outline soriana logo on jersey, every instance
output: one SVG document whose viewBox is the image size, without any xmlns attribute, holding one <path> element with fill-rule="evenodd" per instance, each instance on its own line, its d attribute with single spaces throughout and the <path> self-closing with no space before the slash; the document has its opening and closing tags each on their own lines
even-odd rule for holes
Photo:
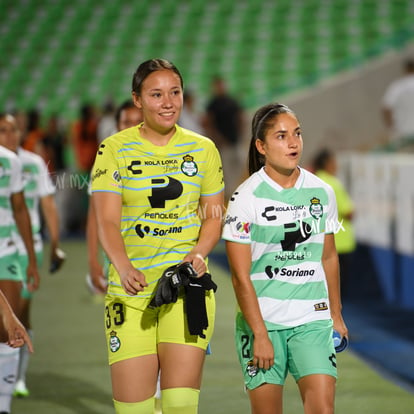
<svg viewBox="0 0 414 414">
<path fill-rule="evenodd" d="M 195 162 L 193 157 L 187 154 L 183 157 L 183 161 L 181 165 L 181 171 L 186 175 L 190 177 L 191 177 L 195 176 L 198 172 L 198 167 L 196 163 Z"/>
</svg>

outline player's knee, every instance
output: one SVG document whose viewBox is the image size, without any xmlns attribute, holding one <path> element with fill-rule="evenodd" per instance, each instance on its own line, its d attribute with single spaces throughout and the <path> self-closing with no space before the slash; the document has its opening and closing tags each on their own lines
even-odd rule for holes
<svg viewBox="0 0 414 414">
<path fill-rule="evenodd" d="M 152 414 L 154 411 L 155 403 L 155 399 L 156 398 L 152 397 L 148 399 L 141 402 L 127 403 L 114 400 L 114 405 L 116 414 Z"/>
<path fill-rule="evenodd" d="M 201 392 L 197 389 L 187 388 L 173 388 L 169 389 L 161 390 L 161 394 L 162 412 L 164 414 L 197 414 L 198 410 L 199 392 Z"/>
</svg>

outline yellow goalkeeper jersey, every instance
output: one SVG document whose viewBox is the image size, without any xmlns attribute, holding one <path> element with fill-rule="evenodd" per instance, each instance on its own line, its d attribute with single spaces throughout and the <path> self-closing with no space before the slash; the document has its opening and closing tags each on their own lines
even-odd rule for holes
<svg viewBox="0 0 414 414">
<path fill-rule="evenodd" d="M 176 132 L 166 146 L 158 146 L 141 137 L 139 126 L 121 131 L 103 141 L 98 151 L 91 176 L 92 192 L 111 192 L 119 194 L 122 199 L 121 231 L 128 256 L 136 269 L 143 272 L 149 285 L 143 292 L 139 292 L 137 296 L 146 297 L 151 296 L 158 280 L 166 268 L 181 261 L 197 242 L 201 224 L 202 213 L 199 209 L 199 196 L 211 196 L 223 191 L 224 187 L 221 159 L 216 146 L 210 139 L 176 125 Z M 110 264 L 108 293 L 116 295 L 127 296 L 121 287 L 119 276 L 114 267 Z"/>
</svg>

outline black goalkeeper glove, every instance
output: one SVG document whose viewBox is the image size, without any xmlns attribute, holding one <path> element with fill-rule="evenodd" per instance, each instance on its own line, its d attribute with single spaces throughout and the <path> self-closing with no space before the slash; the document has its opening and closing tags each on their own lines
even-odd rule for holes
<svg viewBox="0 0 414 414">
<path fill-rule="evenodd" d="M 208 328 L 209 324 L 205 301 L 206 291 L 211 290 L 216 292 L 217 286 L 213 281 L 209 273 L 205 273 L 202 277 L 189 280 L 189 283 L 185 285 L 186 298 L 185 303 L 185 307 L 187 318 L 188 328 L 191 335 L 198 335 L 202 338 L 205 338 L 204 330 Z"/>
<path fill-rule="evenodd" d="M 189 282 L 190 278 L 197 278 L 197 273 L 189 262 L 183 262 L 183 263 L 169 267 L 163 273 L 158 283 L 155 294 L 148 306 L 153 308 L 158 307 L 164 304 L 174 303 L 177 301 L 179 292 L 181 286 L 187 286 Z"/>
</svg>

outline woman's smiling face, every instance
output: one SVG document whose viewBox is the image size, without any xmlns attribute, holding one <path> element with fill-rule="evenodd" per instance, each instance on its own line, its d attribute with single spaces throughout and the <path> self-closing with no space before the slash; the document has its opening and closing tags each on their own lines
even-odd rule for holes
<svg viewBox="0 0 414 414">
<path fill-rule="evenodd" d="M 155 71 L 145 78 L 143 82 L 140 95 L 135 95 L 134 99 L 138 108 L 142 109 L 145 129 L 154 131 L 159 134 L 164 134 L 173 129 L 179 118 L 183 104 L 183 93 L 180 78 L 174 71 L 167 70 L 159 70 Z"/>
</svg>

